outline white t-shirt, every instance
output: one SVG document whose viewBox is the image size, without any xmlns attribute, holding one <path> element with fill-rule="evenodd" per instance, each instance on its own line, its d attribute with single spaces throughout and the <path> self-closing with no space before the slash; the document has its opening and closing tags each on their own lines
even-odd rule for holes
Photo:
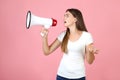
<svg viewBox="0 0 120 80">
<path fill-rule="evenodd" d="M 93 43 L 93 40 L 91 34 L 87 32 L 83 31 L 82 35 L 80 37 L 77 41 L 71 42 L 73 41 L 68 40 L 68 42 L 67 49 L 68 47 L 68 51 L 67 55 L 66 53 L 64 53 L 59 66 L 57 74 L 60 76 L 72 79 L 77 78 L 85 77 L 85 69 L 84 62 L 85 50 L 85 46 L 91 43 Z M 58 40 L 62 42 L 63 39 L 66 33 L 66 31 L 64 31 L 58 36 Z"/>
</svg>

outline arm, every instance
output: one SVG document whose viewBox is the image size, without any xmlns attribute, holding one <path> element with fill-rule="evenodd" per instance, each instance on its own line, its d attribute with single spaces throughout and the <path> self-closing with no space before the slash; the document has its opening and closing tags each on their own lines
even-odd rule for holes
<svg viewBox="0 0 120 80">
<path fill-rule="evenodd" d="M 57 39 L 50 45 L 48 45 L 48 30 L 44 29 L 43 28 L 42 33 L 45 35 L 43 36 L 42 37 L 42 45 L 43 51 L 45 55 L 48 55 L 58 48 L 60 46 L 61 42 Z"/>
<path fill-rule="evenodd" d="M 92 64 L 95 58 L 94 53 L 96 53 L 96 49 L 93 47 L 93 43 L 92 43 L 86 46 L 86 59 L 89 64 Z"/>
</svg>

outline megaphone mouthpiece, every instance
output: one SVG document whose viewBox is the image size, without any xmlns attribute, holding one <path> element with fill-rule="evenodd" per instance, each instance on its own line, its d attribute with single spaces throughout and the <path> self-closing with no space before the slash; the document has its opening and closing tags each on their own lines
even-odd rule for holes
<svg viewBox="0 0 120 80">
<path fill-rule="evenodd" d="M 57 20 L 56 20 L 52 18 L 53 21 L 52 26 L 56 26 L 57 24 Z"/>
</svg>

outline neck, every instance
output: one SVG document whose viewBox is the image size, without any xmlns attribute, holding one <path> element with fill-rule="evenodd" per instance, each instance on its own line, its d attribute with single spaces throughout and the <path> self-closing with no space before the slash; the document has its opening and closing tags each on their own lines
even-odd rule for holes
<svg viewBox="0 0 120 80">
<path fill-rule="evenodd" d="M 75 33 L 77 31 L 76 26 L 74 23 L 73 25 L 72 25 L 68 27 L 70 31 L 70 33 Z"/>
<path fill-rule="evenodd" d="M 77 26 L 71 26 L 70 28 L 69 26 L 70 32 L 70 34 L 74 34 L 72 35 L 77 34 L 78 34 L 82 32 L 82 31 L 79 30 L 75 27 Z"/>
</svg>

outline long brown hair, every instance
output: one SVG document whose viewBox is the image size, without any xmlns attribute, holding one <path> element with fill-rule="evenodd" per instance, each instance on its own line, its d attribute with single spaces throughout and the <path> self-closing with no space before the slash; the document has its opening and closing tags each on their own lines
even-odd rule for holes
<svg viewBox="0 0 120 80">
<path fill-rule="evenodd" d="M 71 9 L 67 9 L 66 12 L 69 12 L 77 19 L 76 24 L 76 28 L 81 31 L 86 31 L 87 32 L 86 26 L 85 26 L 82 14 L 80 11 L 80 10 L 72 8 Z M 61 46 L 61 50 L 66 53 L 67 53 L 68 49 L 67 51 L 67 45 L 70 33 L 69 27 L 68 29 L 67 27 L 66 33 L 63 39 Z"/>
</svg>

